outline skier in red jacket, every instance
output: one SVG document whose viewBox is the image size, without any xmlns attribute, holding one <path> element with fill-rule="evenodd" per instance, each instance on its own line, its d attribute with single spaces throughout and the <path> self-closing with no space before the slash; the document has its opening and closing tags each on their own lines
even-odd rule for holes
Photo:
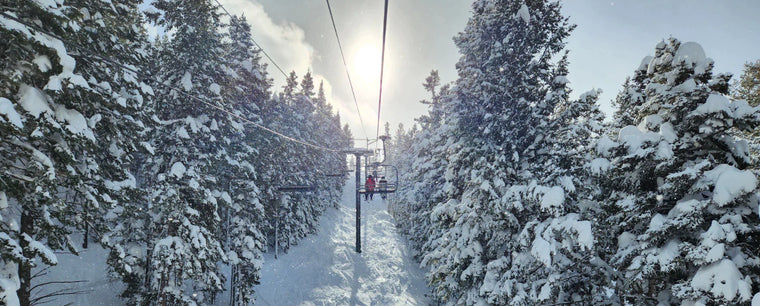
<svg viewBox="0 0 760 306">
<path fill-rule="evenodd" d="M 375 187 L 375 183 L 374 178 L 370 175 L 369 175 L 365 183 L 365 201 L 373 199 L 373 195 Z"/>
</svg>

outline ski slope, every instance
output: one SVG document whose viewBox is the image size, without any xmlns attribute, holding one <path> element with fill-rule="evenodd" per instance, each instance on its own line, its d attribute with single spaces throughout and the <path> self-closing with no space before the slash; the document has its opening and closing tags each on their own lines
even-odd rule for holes
<svg viewBox="0 0 760 306">
<path fill-rule="evenodd" d="M 387 204 L 376 194 L 374 200 L 362 203 L 362 253 L 355 253 L 355 183 L 350 179 L 345 185 L 340 208 L 330 209 L 321 218 L 317 233 L 302 240 L 299 245 L 292 247 L 287 254 L 281 254 L 277 260 L 271 252 L 266 254 L 260 285 L 256 287 L 257 305 L 427 305 L 431 303 L 423 272 L 412 258 L 402 236 L 396 233 L 396 229 L 387 209 Z"/>
</svg>

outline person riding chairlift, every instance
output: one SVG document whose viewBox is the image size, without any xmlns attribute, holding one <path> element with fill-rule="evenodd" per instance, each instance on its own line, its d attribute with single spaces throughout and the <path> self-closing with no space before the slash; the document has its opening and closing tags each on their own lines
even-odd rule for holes
<svg viewBox="0 0 760 306">
<path fill-rule="evenodd" d="M 387 197 L 387 194 L 384 192 L 387 191 L 387 181 L 385 178 L 385 176 L 381 176 L 379 180 L 378 181 L 378 190 L 381 191 L 381 197 L 384 201 Z"/>
<path fill-rule="evenodd" d="M 365 183 L 365 201 L 373 199 L 373 195 L 375 187 L 375 183 L 374 179 L 372 175 L 369 175 Z"/>
</svg>

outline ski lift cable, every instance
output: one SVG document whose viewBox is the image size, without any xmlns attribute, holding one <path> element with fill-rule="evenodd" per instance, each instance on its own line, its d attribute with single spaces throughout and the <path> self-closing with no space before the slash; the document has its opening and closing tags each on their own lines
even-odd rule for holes
<svg viewBox="0 0 760 306">
<path fill-rule="evenodd" d="M 281 73 L 286 78 L 288 77 L 286 73 L 284 71 L 274 60 L 261 46 L 261 45 L 257 43 L 255 39 L 251 36 L 252 41 L 258 48 Z M 214 0 L 225 13 L 232 19 L 233 17 L 229 12 L 218 0 Z"/>
<path fill-rule="evenodd" d="M 331 7 L 329 1 L 330 0 L 326 0 L 327 5 L 332 24 L 341 56 L 344 66 L 354 102 L 357 110 L 357 114 L 359 117 L 362 129 L 366 138 L 368 135 L 364 126 L 363 120 L 360 111 L 355 93 L 354 87 L 351 80 L 347 64 L 339 37 L 338 32 Z"/>
<path fill-rule="evenodd" d="M 26 26 L 34 29 L 39 32 L 59 40 L 67 45 L 76 47 L 79 52 L 86 53 L 93 57 L 106 63 L 134 73 L 141 78 L 163 87 L 176 91 L 182 95 L 205 104 L 211 107 L 219 110 L 265 131 L 269 132 L 284 139 L 310 147 L 331 152 L 341 152 L 341 150 L 332 149 L 307 142 L 287 135 L 280 132 L 257 123 L 251 120 L 231 112 L 211 101 L 206 99 L 197 97 L 181 89 L 171 85 L 165 84 L 159 81 L 146 76 L 137 70 L 115 61 L 109 57 L 98 55 L 94 52 L 80 45 L 68 41 L 57 35 L 51 33 L 35 25 L 30 24 L 5 12 L 0 12 L 0 15 L 15 21 Z"/>
<path fill-rule="evenodd" d="M 377 116 L 377 122 L 376 137 L 379 138 L 381 108 L 382 96 L 383 82 L 384 64 L 384 60 L 386 40 L 387 21 L 388 13 L 388 6 L 389 0 L 385 0 L 384 11 L 383 28 L 382 45 L 380 74 L 379 87 L 378 109 Z"/>
</svg>

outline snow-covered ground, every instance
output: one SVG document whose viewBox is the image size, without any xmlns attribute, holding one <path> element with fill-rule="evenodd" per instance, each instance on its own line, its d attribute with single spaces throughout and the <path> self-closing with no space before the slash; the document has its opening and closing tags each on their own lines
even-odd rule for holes
<svg viewBox="0 0 760 306">
<path fill-rule="evenodd" d="M 35 280 L 37 284 L 48 282 L 65 282 L 63 283 L 53 283 L 49 285 L 40 287 L 38 291 L 33 291 L 33 298 L 56 292 L 65 293 L 75 293 L 75 294 L 56 296 L 52 298 L 41 300 L 39 305 L 124 305 L 124 301 L 118 298 L 125 286 L 118 280 L 108 278 L 108 269 L 105 262 L 108 252 L 95 242 L 90 241 L 90 248 L 81 250 L 79 256 L 66 252 L 55 252 L 60 264 L 49 269 L 48 273 Z M 81 246 L 81 235 L 74 235 L 73 240 L 77 242 L 77 246 Z M 41 271 L 39 269 L 35 269 L 33 274 Z M 72 281 L 77 281 L 77 283 L 66 283 Z"/>
<path fill-rule="evenodd" d="M 362 253 L 355 253 L 355 206 L 354 183 L 350 179 L 344 188 L 341 206 L 337 209 L 329 209 L 321 219 L 318 233 L 303 240 L 286 254 L 282 254 L 275 260 L 273 254 L 267 254 L 262 272 L 261 285 L 257 287 L 257 304 L 264 305 L 427 305 L 432 302 L 426 295 L 429 291 L 424 280 L 424 273 L 413 259 L 403 237 L 397 233 L 392 219 L 387 210 L 387 204 L 376 194 L 374 201 L 362 202 Z"/>
<path fill-rule="evenodd" d="M 303 240 L 286 254 L 281 253 L 277 260 L 272 253 L 265 254 L 265 262 L 262 273 L 261 285 L 257 286 L 257 305 L 427 305 L 431 303 L 423 272 L 412 258 L 403 237 L 397 233 L 392 219 L 387 210 L 387 204 L 377 194 L 372 202 L 362 202 L 362 254 L 355 253 L 355 212 L 354 183 L 350 180 L 345 184 L 341 205 L 338 209 L 330 209 L 321 217 L 318 232 Z M 124 305 L 124 301 L 118 297 L 124 286 L 117 280 L 109 280 L 105 259 L 108 253 L 96 243 L 91 242 L 90 248 L 82 251 L 78 257 L 66 252 L 58 252 L 59 265 L 50 269 L 50 273 L 39 278 L 39 282 L 56 281 L 83 281 L 79 283 L 52 284 L 43 288 L 35 296 L 63 289 L 78 294 L 59 296 L 41 301 L 43 305 Z M 217 296 L 216 305 L 229 305 L 228 291 Z M 80 244 L 81 236 L 74 239 Z"/>
</svg>

